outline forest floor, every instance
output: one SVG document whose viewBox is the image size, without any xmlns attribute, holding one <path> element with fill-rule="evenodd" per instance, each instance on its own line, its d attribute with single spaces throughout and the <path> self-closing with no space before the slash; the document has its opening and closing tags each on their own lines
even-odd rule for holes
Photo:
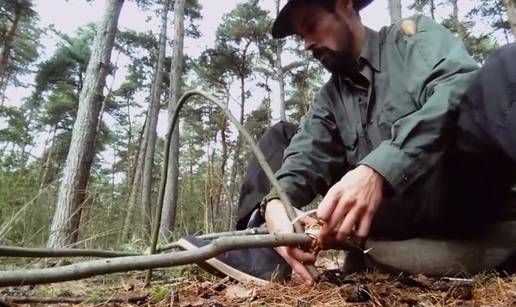
<svg viewBox="0 0 516 307">
<path fill-rule="evenodd" d="M 126 306 L 130 305 L 153 306 L 207 307 L 230 306 L 295 306 L 299 307 L 326 306 L 516 306 L 516 276 L 502 276 L 498 274 L 483 274 L 466 278 L 430 278 L 420 275 L 414 276 L 391 274 L 378 271 L 345 275 L 334 269 L 324 271 L 321 282 L 311 287 L 305 285 L 295 278 L 287 284 L 273 283 L 263 287 L 247 284 L 239 284 L 207 274 L 196 266 L 187 266 L 178 268 L 154 270 L 153 281 L 149 287 L 144 287 L 145 272 L 134 272 L 101 276 L 84 280 L 46 285 L 0 288 L 0 306 L 24 299 L 46 300 L 45 304 L 38 304 L 34 302 L 23 304 L 32 306 L 39 305 L 67 306 L 66 301 L 74 301 L 83 306 Z M 0 267 L 6 268 L 3 262 Z"/>
</svg>

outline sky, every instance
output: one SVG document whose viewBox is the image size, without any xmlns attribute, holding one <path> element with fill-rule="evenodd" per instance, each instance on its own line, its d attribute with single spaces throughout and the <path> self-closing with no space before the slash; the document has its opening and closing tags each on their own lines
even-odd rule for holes
<svg viewBox="0 0 516 307">
<path fill-rule="evenodd" d="M 95 0 L 88 2 L 84 0 L 34 0 L 35 10 L 38 14 L 40 19 L 40 26 L 44 29 L 51 25 L 57 30 L 67 34 L 72 35 L 82 26 L 92 22 L 98 22 L 101 18 L 104 10 L 105 0 Z M 202 20 L 198 22 L 200 31 L 203 35 L 198 39 L 186 38 L 184 53 L 192 57 L 196 57 L 205 49 L 213 45 L 215 38 L 215 31 L 221 20 L 223 14 L 230 12 L 241 0 L 198 0 L 202 6 Z M 148 18 L 150 13 L 144 13 L 131 1 L 126 0 L 119 21 L 119 29 L 129 29 L 142 32 L 151 29 L 156 33 L 159 29 L 159 22 L 158 17 Z M 362 10 L 361 14 L 364 24 L 372 29 L 377 30 L 384 26 L 388 25 L 390 21 L 387 0 L 375 0 L 372 4 Z M 29 96 L 32 88 L 14 88 L 10 87 L 6 93 L 8 98 L 7 105 L 20 105 L 24 97 Z M 57 38 L 51 31 L 46 31 L 41 43 L 45 48 L 41 51 L 43 60 L 51 57 L 56 48 Z M 127 60 L 122 58 L 118 64 L 120 68 L 115 79 L 115 89 L 124 79 L 124 65 Z M 160 136 L 164 135 L 166 126 L 165 111 L 163 111 L 159 121 L 158 132 Z M 262 6 L 271 12 L 271 17 L 274 17 L 274 0 L 261 0 Z M 467 12 L 475 2 L 471 0 L 459 0 L 459 5 L 463 12 Z M 278 89 L 273 86 L 272 104 L 273 108 L 273 118 L 277 120 L 279 116 L 278 105 L 274 103 L 275 95 Z M 257 94 L 255 101 L 251 101 L 247 107 L 246 112 L 250 112 L 259 105 L 262 95 Z M 238 108 L 236 103 L 238 96 L 236 87 L 235 94 L 230 109 L 237 114 Z M 25 81 L 32 84 L 34 76 L 26 76 Z M 404 9 L 403 16 L 408 16 L 414 13 Z M 407 0 L 403 0 L 403 7 L 407 6 Z M 112 82 L 108 78 L 107 85 Z M 447 14 L 445 11 L 437 14 Z M 287 1 L 283 0 L 282 5 Z M 171 28 L 168 33 L 172 33 Z M 33 153 L 38 155 L 38 151 Z"/>
<path fill-rule="evenodd" d="M 39 14 L 41 29 L 53 25 L 56 30 L 72 35 L 81 27 L 91 22 L 99 21 L 104 10 L 105 0 L 96 0 L 89 2 L 82 0 L 35 0 L 35 11 Z M 201 39 L 185 39 L 185 53 L 193 57 L 197 56 L 207 47 L 212 46 L 215 39 L 215 31 L 223 15 L 236 7 L 240 0 L 200 0 L 202 7 L 202 20 L 198 23 L 202 35 Z M 126 1 L 120 16 L 119 25 L 120 29 L 131 29 L 137 31 L 146 31 L 151 29 L 157 33 L 159 26 L 159 22 L 156 17 L 148 20 L 146 15 L 131 1 Z M 363 11 L 364 22 L 373 29 L 378 29 L 389 22 L 387 10 L 387 0 L 377 0 Z M 45 48 L 42 52 L 42 58 L 49 58 L 56 49 L 57 37 L 48 31 L 41 41 Z M 9 98 L 8 105 L 19 105 L 22 98 L 30 95 L 30 89 L 10 88 L 6 94 Z M 268 9 L 273 10 L 273 0 L 264 0 L 263 2 Z M 33 76 L 28 76 L 26 80 L 32 82 Z"/>
</svg>

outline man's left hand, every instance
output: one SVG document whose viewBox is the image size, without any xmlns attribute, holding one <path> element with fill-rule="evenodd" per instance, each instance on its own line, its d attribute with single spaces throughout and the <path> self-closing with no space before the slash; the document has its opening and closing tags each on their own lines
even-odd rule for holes
<svg viewBox="0 0 516 307">
<path fill-rule="evenodd" d="M 354 229 L 358 238 L 364 238 L 368 235 L 374 215 L 382 199 L 383 187 L 384 181 L 383 177 L 370 167 L 361 165 L 349 172 L 337 183 L 330 189 L 318 207 L 317 215 L 319 219 L 323 221 L 323 225 L 320 235 L 320 239 L 322 246 L 327 246 L 327 243 L 334 241 L 343 242 L 350 236 Z"/>
</svg>

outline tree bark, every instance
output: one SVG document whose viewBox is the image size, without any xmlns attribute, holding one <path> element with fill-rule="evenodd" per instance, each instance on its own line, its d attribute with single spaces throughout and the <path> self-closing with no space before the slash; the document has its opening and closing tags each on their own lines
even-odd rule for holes
<svg viewBox="0 0 516 307">
<path fill-rule="evenodd" d="M 161 219 L 160 235 L 165 239 L 169 238 L 174 228 L 176 217 L 178 197 L 179 159 L 179 125 L 174 129 L 170 146 L 170 160 L 163 163 L 168 163 L 167 178 L 164 197 L 164 207 Z M 175 19 L 175 29 L 173 51 L 170 76 L 171 83 L 170 86 L 168 110 L 168 121 L 171 122 L 173 114 L 176 108 L 177 102 L 181 96 L 182 75 L 184 58 L 183 54 L 184 38 L 184 28 L 185 0 L 176 0 L 174 9 Z"/>
<path fill-rule="evenodd" d="M 95 149 L 96 130 L 102 99 L 102 92 L 109 66 L 113 45 L 117 30 L 118 21 L 124 0 L 108 0 L 106 4 L 106 10 L 96 36 L 86 74 L 85 83 L 80 95 L 77 115 L 72 134 L 71 142 L 64 169 L 54 216 L 52 222 L 47 246 L 51 248 L 63 247 L 76 241 L 78 234 L 81 212 L 81 207 L 84 199 Z"/>
<path fill-rule="evenodd" d="M 401 0 L 389 0 L 389 11 L 391 20 L 391 24 L 393 24 L 401 20 L 402 18 L 402 11 Z"/>
<path fill-rule="evenodd" d="M 514 1 L 512 0 L 503 0 L 503 2 L 507 10 L 507 14 L 508 20 L 511 30 L 512 31 L 514 40 L 516 41 L 516 5 Z"/>
<path fill-rule="evenodd" d="M 164 65 L 166 53 L 167 31 L 169 4 L 169 0 L 165 0 L 163 3 L 160 36 L 158 63 L 156 67 L 152 96 L 149 108 L 149 125 L 147 143 L 147 149 L 145 155 L 145 159 L 143 175 L 142 201 L 143 225 L 143 236 L 146 240 L 150 239 L 152 220 L 151 200 L 152 182 L 152 170 L 154 163 L 154 158 L 156 143 L 157 133 L 156 129 L 157 127 L 160 105 L 160 101 L 162 90 Z"/>
<path fill-rule="evenodd" d="M 284 79 L 285 75 L 285 71 L 283 67 L 282 60 L 282 53 L 284 44 L 283 40 L 276 40 L 276 59 L 277 75 L 277 79 L 279 84 L 280 104 L 280 121 L 287 121 L 286 114 L 285 88 L 285 81 Z M 276 0 L 276 12 L 279 16 L 281 0 Z"/>
</svg>

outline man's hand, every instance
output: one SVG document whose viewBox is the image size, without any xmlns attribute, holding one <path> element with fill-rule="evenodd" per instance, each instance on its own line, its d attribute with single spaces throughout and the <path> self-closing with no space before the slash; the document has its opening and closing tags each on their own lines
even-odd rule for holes
<svg viewBox="0 0 516 307">
<path fill-rule="evenodd" d="M 312 285 L 314 281 L 310 274 L 304 266 L 303 263 L 314 263 L 317 257 L 313 253 L 307 252 L 297 248 L 283 246 L 275 248 L 276 250 L 302 279 L 307 285 Z M 294 229 L 292 224 L 288 217 L 282 202 L 279 200 L 271 200 L 266 207 L 265 218 L 269 233 L 274 234 L 287 234 L 294 233 Z M 306 219 L 300 221 L 306 223 Z M 314 219 L 306 218 L 312 220 Z"/>
<path fill-rule="evenodd" d="M 361 165 L 349 172 L 337 183 L 330 189 L 318 207 L 317 215 L 319 219 L 323 221 L 323 226 L 321 230 L 320 237 L 321 244 L 324 246 L 333 241 L 343 242 L 350 236 L 353 230 L 359 238 L 364 238 L 368 235 L 373 217 L 382 199 L 383 187 L 384 178 L 369 166 Z"/>
</svg>

